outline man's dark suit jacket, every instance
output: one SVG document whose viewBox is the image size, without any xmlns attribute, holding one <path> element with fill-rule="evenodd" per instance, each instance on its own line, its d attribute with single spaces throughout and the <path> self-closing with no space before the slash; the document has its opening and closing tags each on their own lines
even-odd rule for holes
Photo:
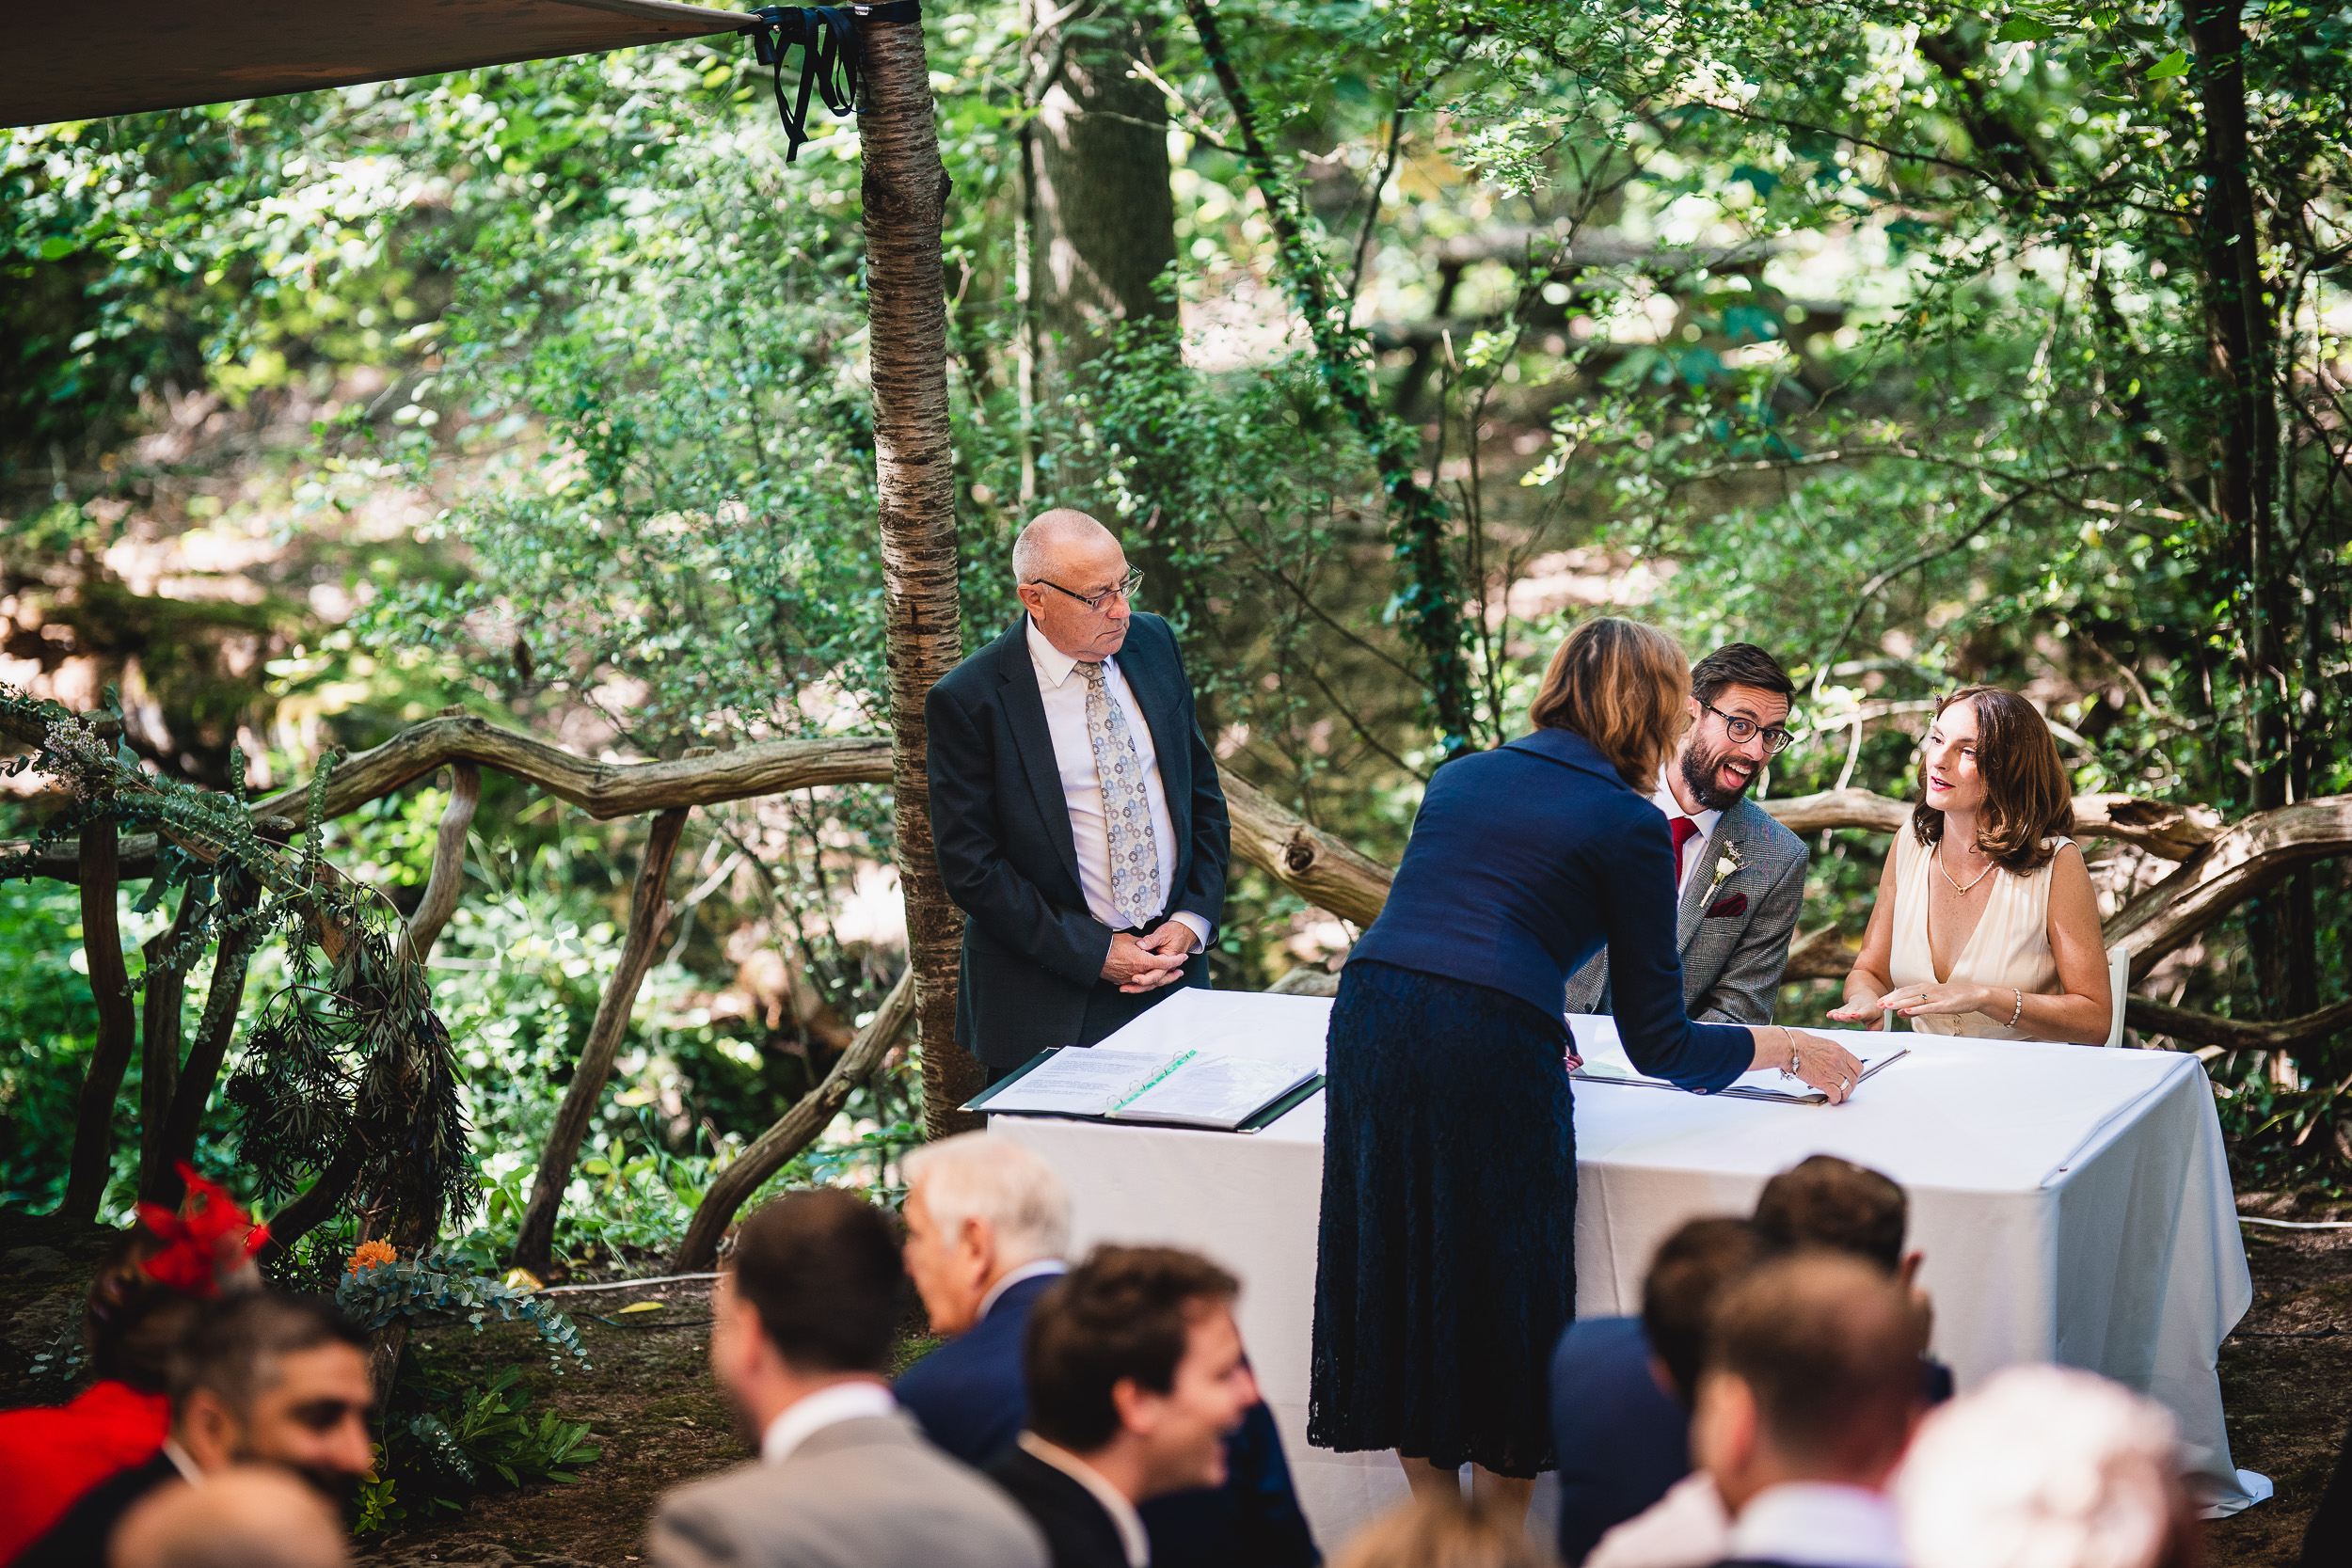
<svg viewBox="0 0 2352 1568">
<path fill-rule="evenodd" d="M 1553 1433 L 1560 1484 L 1559 1552 L 1565 1568 L 1578 1568 L 1607 1530 L 1653 1506 L 1690 1468 L 1687 1412 L 1656 1384 L 1650 1370 L 1650 1348 L 1639 1317 L 1579 1319 L 1563 1337 L 1553 1358 L 1550 1383 Z"/>
<path fill-rule="evenodd" d="M 1117 1523 L 1081 1482 L 1016 1446 L 988 1468 L 987 1474 L 1026 1513 L 1046 1539 L 1051 1568 L 1129 1568 L 1126 1554 Z"/>
<path fill-rule="evenodd" d="M 1093 1042 L 1173 988 L 1128 999 L 1100 977 L 1115 932 L 1089 912 L 1067 804 L 1027 641 L 1025 614 L 988 646 L 963 660 L 933 688 L 926 702 L 932 833 L 948 895 L 965 914 L 956 1039 L 993 1069 L 1014 1068 L 1043 1050 Z M 1176 844 L 1167 911 L 1197 913 L 1215 932 L 1221 917 L 1231 831 L 1215 759 L 1198 728 L 1193 693 L 1172 633 L 1160 616 L 1136 613 L 1117 660 L 1151 734 Z M 1207 985 L 1205 945 L 1186 968 L 1186 984 Z"/>
<path fill-rule="evenodd" d="M 47 1532 L 24 1548 L 9 1568 L 105 1568 L 113 1534 L 130 1510 L 156 1489 L 180 1479 L 180 1471 L 168 1456 L 159 1451 L 147 1463 L 119 1472 L 91 1488 Z"/>
<path fill-rule="evenodd" d="M 1262 1402 L 1246 1415 L 1242 1427 L 1225 1440 L 1229 1480 L 1223 1487 L 1183 1492 L 1151 1499 L 1138 1507 L 1151 1539 L 1153 1568 L 1309 1568 L 1321 1560 L 1295 1495 L 1271 1413 Z M 907 1370 L 897 1382 L 895 1395 L 937 1447 L 973 1465 L 986 1467 L 1009 1452 L 1036 1462 L 1014 1446 L 1027 1414 L 1022 1342 L 1030 1308 L 1056 1279 L 1048 1276 L 1017 1282 L 1004 1292 L 980 1323 Z"/>
</svg>

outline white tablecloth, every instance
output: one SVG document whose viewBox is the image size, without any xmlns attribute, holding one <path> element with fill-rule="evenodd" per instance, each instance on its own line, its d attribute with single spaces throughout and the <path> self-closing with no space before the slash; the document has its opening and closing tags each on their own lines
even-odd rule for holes
<svg viewBox="0 0 2352 1568">
<path fill-rule="evenodd" d="M 1750 1212 L 1764 1180 L 1810 1154 L 1828 1151 L 1885 1172 L 1903 1184 L 1911 1202 L 1910 1245 L 1926 1251 L 1922 1281 L 1936 1302 L 1933 1353 L 1952 1366 L 1963 1389 L 2007 1364 L 2053 1360 L 2099 1371 L 2162 1401 L 2177 1415 L 2191 1460 L 2227 1510 L 2267 1485 L 2232 1468 L 2217 1375 L 2217 1348 L 2250 1303 L 2251 1290 L 2212 1094 L 2201 1064 L 2190 1054 L 1916 1036 L 1911 1054 L 1872 1078 L 1845 1107 L 1788 1106 L 1581 1081 L 1576 1087 L 1578 1314 L 1638 1313 L 1642 1282 L 1656 1243 L 1688 1217 Z M 1280 1428 L 1301 1500 L 1326 1549 L 1406 1494 L 1401 1472 L 1389 1454 L 1334 1454 L 1305 1444 L 1324 1111 L 1319 1094 L 1261 1133 L 1234 1134 L 1002 1116 L 991 1127 L 1044 1155 L 1072 1187 L 1077 1248 L 1104 1241 L 1170 1243 L 1205 1252 L 1243 1278 L 1240 1323 L 1262 1386 Z M 1250 1052 L 1253 1043 L 1325 1036 L 1328 999 L 1186 990 L 1154 1008 L 1118 1037 L 1124 1045 Z M 1610 1019 L 1578 1019 L 1578 1033 L 1614 1029 Z"/>
</svg>

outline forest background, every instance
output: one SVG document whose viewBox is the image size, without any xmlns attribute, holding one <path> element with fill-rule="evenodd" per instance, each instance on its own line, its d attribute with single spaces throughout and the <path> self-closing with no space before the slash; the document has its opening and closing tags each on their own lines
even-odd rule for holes
<svg viewBox="0 0 2352 1568">
<path fill-rule="evenodd" d="M 1936 693 L 1977 680 L 2025 689 L 2052 720 L 2078 788 L 2200 805 L 2227 819 L 2352 787 L 2344 634 L 2352 522 L 2352 12 L 2290 5 L 1935 9 L 1867 4 L 1421 5 L 1047 6 L 1031 1 L 925 18 L 948 178 L 947 279 L 965 647 L 1009 623 L 1009 540 L 1038 509 L 1073 503 L 1123 530 L 1151 610 L 1177 625 L 1222 764 L 1324 830 L 1393 864 L 1425 779 L 1450 751 L 1508 737 L 1557 637 L 1597 604 L 1633 609 L 1700 650 L 1735 637 L 1772 648 L 1804 688 L 1771 795 L 1857 784 L 1912 799 L 1915 745 Z M 855 126 L 825 120 L 789 162 L 765 72 L 728 40 L 8 134 L 0 160 L 0 679 L 82 711 L 114 704 L 142 768 L 214 789 L 270 789 L 453 706 L 602 757 L 668 757 L 764 738 L 887 734 Z M 557 1252 L 576 1265 L 667 1252 L 714 1174 L 836 1061 L 906 963 L 886 787 L 833 786 L 696 811 L 684 829 L 668 929 L 562 1209 Z M 472 1241 L 501 1256 L 624 933 L 644 836 L 491 773 L 469 834 L 463 898 L 431 962 L 482 1194 Z M 0 884 L 0 1203 L 55 1204 L 95 1025 L 75 891 L 33 879 Z M 2328 860 L 2240 907 L 2143 979 L 2140 993 L 2227 1018 L 2301 1017 L 2345 998 L 2346 863 Z M 2352 1148 L 2336 1117 L 2352 1047 L 2342 1035 L 2211 1061 L 2243 1186 L 2343 1181 Z M 1213 966 L 1220 986 L 1296 985 L 1344 958 L 1349 926 L 1239 865 Z M 837 1179 L 891 1193 L 898 1152 L 922 1134 L 919 1047 L 901 1047 L 779 1183 Z M 327 825 L 324 852 L 406 911 L 421 898 L 446 788 L 421 784 Z M 1850 829 L 1817 836 L 1803 928 L 1859 934 L 1887 841 Z M 268 1192 L 221 1100 L 202 1120 L 198 1164 L 251 1196 Z M 104 1216 L 126 1216 L 141 1148 L 137 1069 L 120 1096 Z M 2109 911 L 2170 867 L 2108 841 L 2091 858 Z M 291 976 L 260 954 L 222 1085 L 246 1071 L 251 1022 Z M 125 899 L 120 938 L 136 975 L 171 915 Z M 8 809 L 24 835 L 61 805 L 28 773 Z M 1784 1017 L 1818 1020 L 1829 985 L 1785 987 Z"/>
</svg>

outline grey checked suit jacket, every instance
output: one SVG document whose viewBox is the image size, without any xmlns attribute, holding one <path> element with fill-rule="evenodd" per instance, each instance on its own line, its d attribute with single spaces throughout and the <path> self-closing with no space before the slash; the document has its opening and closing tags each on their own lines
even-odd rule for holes
<svg viewBox="0 0 2352 1568">
<path fill-rule="evenodd" d="M 931 1446 L 910 1418 L 896 1415 L 850 1419 L 817 1431 L 777 1466 L 755 1462 L 675 1491 L 664 1499 L 650 1528 L 647 1550 L 654 1568 L 1048 1568 L 1044 1539 L 1018 1506 L 989 1480 Z"/>
<path fill-rule="evenodd" d="M 1677 942 L 1683 972 L 1687 1016 L 1695 1022 L 1756 1024 L 1770 1022 L 1802 902 L 1808 854 L 1804 843 L 1744 796 L 1722 816 L 1703 848 L 1704 861 L 1692 877 L 1677 908 Z M 1565 1010 L 1573 1013 L 1605 1013 L 1611 1010 L 1606 948 L 1568 980 Z M 1716 886 L 1714 867 L 1727 847 L 1737 845 L 1740 866 Z M 1745 895 L 1746 905 L 1740 913 L 1709 916 L 1705 912 Z"/>
</svg>

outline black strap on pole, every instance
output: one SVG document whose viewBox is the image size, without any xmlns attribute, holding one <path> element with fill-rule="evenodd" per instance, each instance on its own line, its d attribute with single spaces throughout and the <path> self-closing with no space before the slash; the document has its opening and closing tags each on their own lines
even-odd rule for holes
<svg viewBox="0 0 2352 1568">
<path fill-rule="evenodd" d="M 769 6 L 753 13 L 756 20 L 738 29 L 739 35 L 753 38 L 757 63 L 772 68 L 775 103 L 787 140 L 787 163 L 795 160 L 800 147 L 809 139 L 805 125 L 813 91 L 836 117 L 855 114 L 860 69 L 855 24 L 866 20 L 902 23 L 920 21 L 920 0 L 892 0 L 888 4 L 806 8 Z M 787 105 L 782 78 L 787 54 L 794 45 L 802 48 L 803 63 L 796 101 Z"/>
</svg>

